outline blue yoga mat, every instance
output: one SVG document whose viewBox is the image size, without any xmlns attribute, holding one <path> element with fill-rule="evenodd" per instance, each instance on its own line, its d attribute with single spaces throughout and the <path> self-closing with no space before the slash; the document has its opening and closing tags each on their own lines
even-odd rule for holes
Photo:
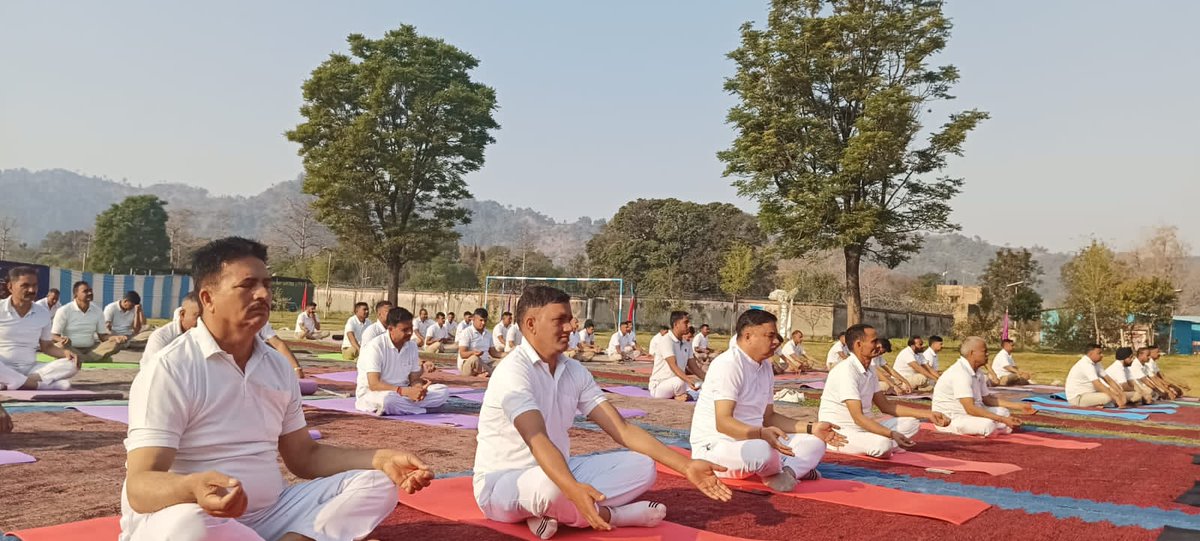
<svg viewBox="0 0 1200 541">
<path fill-rule="evenodd" d="M 1066 401 L 1058 400 L 1045 396 L 1033 396 L 1020 399 L 1023 401 L 1065 408 L 1070 408 L 1075 407 Z M 1147 407 L 1125 409 L 1119 410 L 1122 412 L 1144 414 L 1176 414 L 1177 410 L 1170 408 L 1164 408 L 1156 406 L 1151 406 Z"/>
<path fill-rule="evenodd" d="M 1162 409 L 1166 408 L 1171 409 L 1176 409 L 1179 407 L 1178 404 L 1170 403 L 1162 403 L 1149 406 L 1147 408 L 1154 409 Z M 1067 399 L 1064 393 L 1059 393 L 1049 395 L 1050 398 L 1054 398 L 1059 400 L 1066 401 Z"/>
<path fill-rule="evenodd" d="M 1054 412 L 1075 415 L 1100 417 L 1133 420 L 1144 420 L 1148 419 L 1148 414 L 1130 413 L 1098 410 L 1076 409 L 1048 406 L 1036 404 L 1032 407 L 1039 411 Z"/>
</svg>

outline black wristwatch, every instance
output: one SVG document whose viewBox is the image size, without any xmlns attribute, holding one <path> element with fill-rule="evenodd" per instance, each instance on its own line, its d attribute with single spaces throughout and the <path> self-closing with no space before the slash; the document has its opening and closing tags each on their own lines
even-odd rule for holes
<svg viewBox="0 0 1200 541">
<path fill-rule="evenodd" d="M 812 430 L 813 426 L 811 422 L 807 422 L 806 425 L 806 433 L 808 434 L 812 434 Z"/>
</svg>

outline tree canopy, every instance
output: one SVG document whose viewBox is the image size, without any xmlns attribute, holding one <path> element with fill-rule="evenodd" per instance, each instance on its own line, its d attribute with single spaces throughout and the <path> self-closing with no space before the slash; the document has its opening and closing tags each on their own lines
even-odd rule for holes
<svg viewBox="0 0 1200 541">
<path fill-rule="evenodd" d="M 165 202 L 152 195 L 130 196 L 97 215 L 92 252 L 89 256 L 88 267 L 97 272 L 137 273 L 152 272 L 169 272 L 171 247 L 166 227 L 168 215 L 165 209 Z"/>
<path fill-rule="evenodd" d="M 1066 308 L 1084 318 L 1091 328 L 1091 339 L 1102 344 L 1105 337 L 1114 335 L 1125 322 L 1125 315 L 1122 311 L 1119 287 L 1126 278 L 1127 270 L 1109 247 L 1099 241 L 1092 241 L 1090 245 L 1079 252 L 1061 268 L 1061 279 L 1067 290 Z"/>
</svg>

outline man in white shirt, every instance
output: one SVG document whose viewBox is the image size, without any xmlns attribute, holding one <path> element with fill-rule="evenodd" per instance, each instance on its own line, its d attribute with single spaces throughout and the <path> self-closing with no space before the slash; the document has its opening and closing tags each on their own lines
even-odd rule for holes
<svg viewBox="0 0 1200 541">
<path fill-rule="evenodd" d="M 592 361 L 600 351 L 595 342 L 595 324 L 590 318 L 584 322 L 582 329 L 576 332 L 577 341 L 576 346 L 576 354 L 573 356 L 578 360 L 586 362 Z"/>
<path fill-rule="evenodd" d="M 627 320 L 619 324 L 618 332 L 614 332 L 610 339 L 606 350 L 607 360 L 622 363 L 626 361 L 631 360 L 643 353 L 643 352 L 636 342 L 636 338 L 632 330 L 632 320 Z"/>
<path fill-rule="evenodd" d="M 872 360 L 872 369 L 879 381 L 879 390 L 887 394 L 891 394 L 896 396 L 909 394 L 912 390 L 908 382 L 890 366 L 883 355 L 892 352 L 892 347 L 889 339 L 885 338 L 878 339 L 879 346 Z"/>
<path fill-rule="evenodd" d="M 689 313 L 681 311 L 673 311 L 670 315 L 671 326 L 667 334 L 656 342 L 652 341 L 651 352 L 654 356 L 652 372 L 649 378 L 649 392 L 652 398 L 671 399 L 687 401 L 689 397 L 687 390 L 698 390 L 699 386 L 686 374 L 690 364 L 698 364 L 691 356 L 686 344 L 681 342 L 690 324 Z"/>
<path fill-rule="evenodd" d="M 511 312 L 506 311 L 502 313 L 501 321 L 494 326 L 492 332 L 492 340 L 500 354 L 497 358 L 502 357 L 505 352 L 507 343 L 507 338 L 509 331 L 513 325 L 513 317 Z"/>
<path fill-rule="evenodd" d="M 997 353 L 992 361 L 991 368 L 1000 386 L 1012 386 L 1029 384 L 1032 375 L 1028 372 L 1020 370 L 1011 354 L 1014 348 L 1014 342 L 1010 339 L 1003 339 L 1001 342 L 1001 349 Z"/>
<path fill-rule="evenodd" d="M 668 448 L 640 428 L 624 420 L 596 384 L 590 372 L 577 361 L 563 355 L 570 331 L 570 296 L 559 290 L 544 286 L 531 286 L 522 293 L 515 312 L 526 341 L 497 367 L 485 393 L 481 409 L 473 478 L 475 499 L 486 518 L 507 523 L 525 522 L 535 537 L 549 540 L 561 526 L 590 527 L 599 530 L 627 527 L 653 527 L 666 517 L 666 507 L 657 502 L 635 501 L 656 479 L 655 461 L 681 473 L 709 497 L 728 502 L 732 492 L 713 474 L 724 469 L 702 460 L 691 460 Z M 578 411 L 631 451 L 572 457 L 568 432 Z"/>
<path fill-rule="evenodd" d="M 118 349 L 142 349 L 152 330 L 145 328 L 145 317 L 142 309 L 140 295 L 135 291 L 127 291 L 121 300 L 111 303 L 104 308 L 103 313 L 106 326 L 112 336 L 122 336 L 126 339 Z"/>
<path fill-rule="evenodd" d="M 581 346 L 581 341 L 583 337 L 584 333 L 578 318 L 573 317 L 571 322 L 573 331 L 569 337 L 568 346 L 565 352 L 567 356 L 583 362 L 587 362 L 591 361 L 595 354 L 594 349 L 586 350 Z"/>
<path fill-rule="evenodd" d="M 1130 398 L 1120 388 L 1100 367 L 1102 359 L 1102 347 L 1098 344 L 1091 344 L 1086 347 L 1084 356 L 1072 366 L 1067 376 L 1065 384 L 1065 392 L 1068 402 L 1075 406 L 1082 407 L 1094 407 L 1114 404 L 1118 407 L 1124 407 Z"/>
<path fill-rule="evenodd" d="M 257 332 L 258 337 L 264 341 L 288 360 L 297 378 L 301 379 L 305 378 L 305 374 L 298 360 L 286 344 L 275 332 L 269 321 Z"/>
<path fill-rule="evenodd" d="M 457 342 L 458 332 L 462 331 L 468 328 L 472 325 L 473 319 L 473 313 L 469 311 L 465 311 L 463 314 L 463 319 L 457 324 L 455 332 L 455 337 Z"/>
<path fill-rule="evenodd" d="M 456 320 L 456 314 L 452 311 L 448 311 L 446 314 L 445 328 L 452 343 L 453 342 L 458 329 L 458 323 Z"/>
<path fill-rule="evenodd" d="M 393 305 L 390 301 L 382 300 L 375 304 L 376 321 L 364 328 L 362 337 L 359 341 L 361 345 L 368 343 L 376 337 L 386 333 L 386 319 L 389 312 Z"/>
<path fill-rule="evenodd" d="M 1115 353 L 1116 360 L 1105 370 L 1106 376 L 1112 380 L 1120 390 L 1124 393 L 1130 404 L 1143 404 L 1153 402 L 1153 397 L 1143 392 L 1142 388 L 1135 383 L 1135 378 L 1131 371 L 1132 364 L 1134 359 L 1132 347 L 1119 347 Z"/>
<path fill-rule="evenodd" d="M 846 342 L 853 352 L 850 357 L 830 371 L 821 399 L 818 415 L 820 421 L 827 422 L 840 427 L 839 432 L 847 438 L 847 444 L 837 450 L 842 453 L 880 457 L 889 456 L 897 446 L 908 448 L 915 444 L 910 438 L 919 431 L 920 419 L 928 419 L 938 426 L 945 426 L 950 422 L 943 414 L 890 401 L 878 388 L 878 380 L 875 374 L 869 371 L 871 360 L 879 345 L 875 329 L 865 324 L 858 324 L 846 330 Z M 871 417 L 871 404 L 891 418 L 881 420 Z"/>
<path fill-rule="evenodd" d="M 813 480 L 821 478 L 816 468 L 826 451 L 826 445 L 841 446 L 846 440 L 835 431 L 838 427 L 826 422 L 803 422 L 777 412 L 773 408 L 774 380 L 770 359 L 779 345 L 774 314 L 752 308 L 738 317 L 731 346 L 710 363 L 709 373 L 693 414 L 690 436 L 693 457 L 708 460 L 728 469 L 717 473 L 718 477 L 742 479 L 758 475 L 766 485 L 779 492 L 791 492 L 798 480 Z"/>
<path fill-rule="evenodd" d="M 1169 387 L 1161 385 L 1155 378 L 1151 377 L 1149 371 L 1150 355 L 1151 347 L 1139 347 L 1136 351 L 1135 357 L 1129 369 L 1133 384 L 1140 388 L 1143 396 L 1153 399 L 1175 399 Z"/>
<path fill-rule="evenodd" d="M 410 494 L 428 485 L 435 475 L 420 459 L 406 452 L 383 449 L 350 449 L 321 444 L 310 438 L 301 405 L 300 389 L 281 356 L 255 336 L 267 321 L 271 307 L 270 274 L 265 263 L 266 248 L 259 243 L 235 237 L 213 241 L 194 253 L 192 274 L 203 314 L 197 326 L 160 352 L 141 369 L 130 390 L 125 483 L 122 492 L 121 541 L 176 539 L 362 539 L 396 508 L 398 487 Z M 279 468 L 279 457 L 293 475 L 308 481 L 288 486 Z"/>
<path fill-rule="evenodd" d="M 837 339 L 832 345 L 827 354 L 826 365 L 826 370 L 831 370 L 843 360 L 849 357 L 851 353 L 846 343 L 846 337 L 844 332 L 838 335 Z"/>
<path fill-rule="evenodd" d="M 449 390 L 445 385 L 432 383 L 425 379 L 425 371 L 419 358 L 418 349 L 410 340 L 414 329 L 412 313 L 403 307 L 391 308 L 387 320 L 388 333 L 364 346 L 357 363 L 356 409 L 378 415 L 426 414 L 427 408 L 435 408 L 444 404 L 449 396 Z M 440 318 L 444 320 L 444 314 L 439 314 Z"/>
<path fill-rule="evenodd" d="M 802 373 L 812 369 L 811 361 L 807 355 L 803 345 L 804 335 L 802 331 L 798 330 L 794 330 L 791 334 L 790 339 L 786 340 L 782 346 L 780 356 L 785 362 L 784 372 L 795 372 Z"/>
<path fill-rule="evenodd" d="M 692 348 L 695 354 L 696 358 L 702 362 L 709 362 L 717 356 L 719 352 L 709 346 L 708 336 L 711 332 L 711 327 L 706 323 L 699 326 L 699 331 L 692 340 Z"/>
<path fill-rule="evenodd" d="M 310 302 L 305 307 L 297 316 L 294 331 L 298 340 L 323 340 L 329 336 L 329 333 L 321 330 L 321 324 L 316 313 L 317 304 Z"/>
<path fill-rule="evenodd" d="M 341 348 L 343 360 L 356 360 L 364 344 L 361 340 L 364 330 L 373 323 L 368 320 L 370 306 L 365 302 L 358 302 L 354 305 L 352 315 L 348 318 L 344 326 Z"/>
<path fill-rule="evenodd" d="M 418 314 L 418 318 L 413 323 L 413 328 L 416 345 L 422 348 L 426 347 L 425 338 L 427 330 L 434 324 L 433 320 L 429 318 L 428 311 L 424 308 L 420 308 Z"/>
<path fill-rule="evenodd" d="M 983 369 L 988 361 L 986 340 L 972 335 L 964 339 L 960 347 L 961 356 L 955 364 L 943 372 L 935 385 L 932 397 L 932 410 L 943 414 L 951 420 L 948 426 L 938 427 L 939 431 L 964 435 L 989 436 L 994 433 L 1008 434 L 1021 425 L 1020 420 L 1012 416 L 1013 410 L 1027 415 L 1035 413 L 1032 405 L 1000 399 L 988 389 L 988 374 Z"/>
<path fill-rule="evenodd" d="M 505 338 L 504 353 L 506 354 L 516 349 L 522 343 L 522 335 L 518 324 L 511 324 L 506 332 Z"/>
<path fill-rule="evenodd" d="M 1169 378 L 1159 367 L 1157 361 L 1162 355 L 1161 349 L 1157 345 L 1151 344 L 1150 347 L 1149 359 L 1145 365 L 1145 371 L 1147 375 L 1161 386 L 1169 390 L 1169 396 L 1173 399 L 1183 396 L 1185 390 L 1190 390 L 1190 386 L 1183 382 Z"/>
<path fill-rule="evenodd" d="M 51 319 L 52 321 L 61 305 L 59 302 L 61 297 L 60 292 L 57 288 L 50 288 L 47 293 L 46 297 L 36 301 L 36 304 L 43 306 L 49 311 Z"/>
<path fill-rule="evenodd" d="M 914 336 L 909 339 L 907 347 L 898 353 L 893 367 L 895 371 L 904 377 L 914 391 L 926 387 L 931 387 L 937 381 L 937 374 L 926 363 L 923 355 L 924 345 L 922 338 L 918 336 Z"/>
<path fill-rule="evenodd" d="M 171 322 L 153 331 L 139 361 L 142 365 L 148 362 L 160 351 L 184 333 L 195 327 L 200 314 L 199 302 L 194 290 L 186 296 Z"/>
<path fill-rule="evenodd" d="M 489 377 L 494 369 L 493 360 L 501 358 L 498 349 L 492 341 L 493 336 L 485 330 L 488 317 L 487 309 L 479 308 L 474 313 L 472 317 L 473 325 L 465 330 L 458 333 L 457 340 L 458 352 L 457 365 L 461 375 Z"/>
<path fill-rule="evenodd" d="M 648 350 L 652 355 L 654 351 L 658 342 L 662 340 L 666 339 L 666 335 L 670 332 L 670 327 L 666 325 L 660 325 L 658 332 L 651 338 Z"/>
<path fill-rule="evenodd" d="M 937 335 L 930 335 L 928 346 L 922 353 L 926 365 L 930 367 L 935 373 L 940 373 L 939 359 L 938 355 L 942 349 L 943 345 L 943 338 Z"/>
<path fill-rule="evenodd" d="M 64 390 L 70 389 L 69 379 L 79 371 L 79 363 L 75 354 L 55 345 L 52 338 L 50 317 L 47 310 L 34 302 L 38 287 L 37 270 L 27 266 L 16 266 L 7 271 L 5 285 L 10 295 L 0 301 L 0 388 L 12 390 L 24 389 L 28 390 L 41 389 Z M 44 364 L 38 363 L 36 357 L 39 347 L 45 353 L 58 359 Z M 6 424 L 11 430 L 11 420 Z M 0 416 L 7 420 L 7 413 Z M 0 426 L 0 433 L 6 432 Z"/>
<path fill-rule="evenodd" d="M 127 340 L 125 336 L 110 335 L 103 316 L 101 308 L 93 303 L 93 289 L 86 281 L 78 281 L 73 286 L 73 301 L 62 306 L 52 322 L 52 332 L 56 344 L 74 353 L 83 362 L 97 362 L 108 360 Z"/>
<path fill-rule="evenodd" d="M 434 324 L 428 326 L 425 332 L 424 345 L 423 350 L 430 353 L 442 353 L 444 349 L 454 342 L 449 333 L 449 325 L 446 321 L 446 315 L 442 312 L 438 312 L 435 316 Z"/>
</svg>

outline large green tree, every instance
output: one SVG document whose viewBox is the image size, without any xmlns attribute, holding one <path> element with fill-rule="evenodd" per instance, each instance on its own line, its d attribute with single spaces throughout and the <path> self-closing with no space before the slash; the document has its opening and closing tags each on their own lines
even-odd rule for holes
<svg viewBox="0 0 1200 541">
<path fill-rule="evenodd" d="M 136 273 L 170 271 L 170 253 L 171 247 L 166 227 L 168 215 L 165 209 L 165 202 L 152 195 L 130 196 L 96 216 L 92 253 L 88 256 L 88 265 L 93 271 L 124 273 L 132 271 Z"/>
<path fill-rule="evenodd" d="M 1174 310 L 1178 304 L 1179 300 L 1178 292 L 1172 283 L 1164 278 L 1155 277 L 1132 278 L 1120 285 L 1117 292 L 1122 312 L 1132 317 L 1134 323 L 1147 325 L 1151 333 L 1155 332 L 1158 328 L 1171 322 Z"/>
<path fill-rule="evenodd" d="M 1007 312 L 1013 320 L 1021 322 L 1033 321 L 1040 317 L 1042 299 L 1035 289 L 1041 282 L 1043 271 L 1040 263 L 1033 258 L 1033 254 L 1027 249 L 1000 248 L 986 265 L 980 277 L 983 297 L 979 305 L 980 309 L 977 316 L 981 321 L 983 329 L 990 329 L 998 324 L 1002 315 Z"/>
<path fill-rule="evenodd" d="M 459 238 L 453 226 L 469 221 L 469 213 L 457 203 L 471 195 L 462 176 L 483 167 L 485 147 L 494 141 L 490 132 L 499 127 L 492 115 L 497 107 L 494 89 L 472 80 L 470 73 L 479 63 L 473 56 L 439 39 L 419 35 L 413 26 L 405 25 L 374 41 L 356 33 L 348 37 L 350 55 L 336 53 L 316 68 L 303 86 L 301 113 L 305 120 L 286 135 L 300 146 L 306 173 L 303 190 L 316 197 L 311 206 L 317 217 L 343 241 L 387 267 L 389 298 L 395 303 L 403 266 L 410 261 L 428 261 L 448 242 Z"/>
<path fill-rule="evenodd" d="M 1082 317 L 1082 322 L 1087 322 L 1092 340 L 1102 343 L 1105 336 L 1112 336 L 1124 324 L 1126 315 L 1123 311 L 1119 288 L 1126 278 L 1129 271 L 1117 258 L 1113 251 L 1101 242 L 1092 241 L 1090 245 L 1079 252 L 1061 268 L 1061 281 L 1067 290 L 1066 307 L 1069 311 Z"/>
<path fill-rule="evenodd" d="M 741 29 L 741 46 L 729 54 L 738 69 L 724 87 L 740 100 L 727 117 L 738 133 L 730 149 L 718 153 L 740 194 L 758 200 L 762 224 L 777 237 L 785 255 L 794 256 L 825 249 L 841 249 L 845 262 L 847 306 L 850 324 L 861 321 L 863 304 L 858 269 L 864 256 L 892 268 L 909 258 L 921 247 L 921 233 L 957 230 L 950 220 L 950 202 L 964 181 L 940 175 L 949 155 L 961 155 L 966 135 L 988 115 L 975 109 L 953 114 L 939 127 L 926 130 L 921 119 L 937 101 L 952 99 L 950 89 L 960 76 L 955 66 L 930 66 L 931 59 L 945 48 L 952 27 L 937 0 L 773 0 L 764 30 L 745 23 Z"/>
</svg>

